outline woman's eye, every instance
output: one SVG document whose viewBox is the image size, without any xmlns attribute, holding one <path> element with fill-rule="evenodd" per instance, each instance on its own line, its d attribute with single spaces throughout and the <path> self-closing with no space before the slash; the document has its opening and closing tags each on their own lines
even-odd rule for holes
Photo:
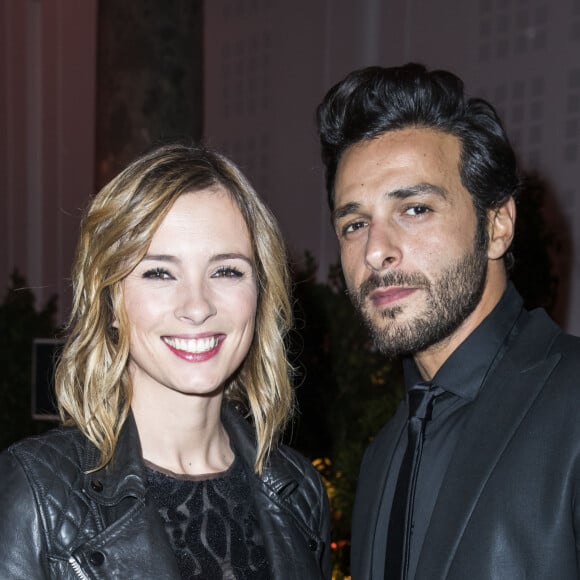
<svg viewBox="0 0 580 580">
<path fill-rule="evenodd" d="M 216 270 L 212 276 L 213 277 L 236 278 L 240 278 L 244 275 L 240 270 L 235 267 L 231 266 L 222 266 Z"/>
<path fill-rule="evenodd" d="M 148 270 L 143 274 L 143 278 L 150 279 L 165 280 L 169 280 L 174 278 L 166 269 L 160 268 L 154 268 L 149 270 Z"/>
</svg>

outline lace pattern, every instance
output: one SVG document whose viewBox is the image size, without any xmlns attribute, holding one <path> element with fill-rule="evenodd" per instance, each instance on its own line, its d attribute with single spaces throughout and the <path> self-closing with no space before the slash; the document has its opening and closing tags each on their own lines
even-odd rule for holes
<svg viewBox="0 0 580 580">
<path fill-rule="evenodd" d="M 269 580 L 268 564 L 258 523 L 249 500 L 251 496 L 247 476 L 240 462 L 237 458 L 230 468 L 221 474 L 192 478 L 163 473 L 151 465 L 147 465 L 148 481 L 148 495 L 158 509 L 184 579 Z"/>
</svg>

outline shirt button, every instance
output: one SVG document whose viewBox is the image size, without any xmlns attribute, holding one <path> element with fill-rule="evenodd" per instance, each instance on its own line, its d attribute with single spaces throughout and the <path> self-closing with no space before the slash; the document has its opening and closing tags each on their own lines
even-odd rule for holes
<svg viewBox="0 0 580 580">
<path fill-rule="evenodd" d="M 315 540 L 311 539 L 308 542 L 308 546 L 309 550 L 314 551 L 317 549 L 318 545 L 318 544 Z"/>
<path fill-rule="evenodd" d="M 96 552 L 92 552 L 89 556 L 89 561 L 92 565 L 96 566 L 100 566 L 104 563 L 105 557 L 103 553 L 99 551 L 94 551 Z"/>
<path fill-rule="evenodd" d="M 90 484 L 92 489 L 96 492 L 98 493 L 102 492 L 103 488 L 103 485 L 101 481 L 97 479 L 93 479 Z"/>
</svg>

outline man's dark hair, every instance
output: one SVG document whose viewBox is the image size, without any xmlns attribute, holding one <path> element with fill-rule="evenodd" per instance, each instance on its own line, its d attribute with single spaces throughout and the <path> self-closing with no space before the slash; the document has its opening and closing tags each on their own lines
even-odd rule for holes
<svg viewBox="0 0 580 580">
<path fill-rule="evenodd" d="M 326 184 L 329 206 L 333 211 L 335 176 L 340 158 L 347 148 L 359 142 L 377 137 L 386 132 L 415 127 L 433 128 L 455 136 L 461 141 L 461 154 L 459 171 L 463 185 L 471 193 L 479 222 L 479 235 L 485 235 L 486 210 L 501 206 L 510 196 L 515 197 L 519 186 L 515 155 L 499 118 L 493 107 L 483 99 L 465 97 L 463 81 L 448 71 L 428 71 L 423 65 L 411 63 L 398 67 L 386 68 L 375 66 L 355 71 L 331 88 L 317 109 L 317 121 L 321 144 L 322 159 L 325 166 Z"/>
</svg>

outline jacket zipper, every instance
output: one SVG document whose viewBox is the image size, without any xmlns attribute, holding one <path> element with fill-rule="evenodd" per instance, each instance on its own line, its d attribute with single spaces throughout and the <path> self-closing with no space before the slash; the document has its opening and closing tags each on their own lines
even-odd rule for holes
<svg viewBox="0 0 580 580">
<path fill-rule="evenodd" d="M 79 563 L 75 560 L 73 556 L 69 557 L 69 562 L 75 573 L 77 577 L 81 580 L 89 580 L 89 579 L 84 573 Z"/>
</svg>

